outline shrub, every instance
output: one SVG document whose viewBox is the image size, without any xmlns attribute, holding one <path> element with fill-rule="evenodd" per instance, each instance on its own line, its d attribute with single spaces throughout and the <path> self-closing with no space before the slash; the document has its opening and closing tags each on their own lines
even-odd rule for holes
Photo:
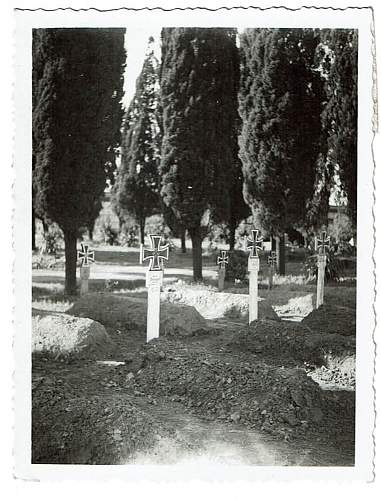
<svg viewBox="0 0 381 500">
<path fill-rule="evenodd" d="M 211 225 L 208 229 L 207 238 L 209 242 L 208 246 L 210 250 L 217 250 L 218 244 L 222 243 L 224 244 L 228 242 L 229 231 L 228 227 L 224 222 L 219 224 L 215 224 Z"/>
<path fill-rule="evenodd" d="M 49 255 L 56 255 L 58 250 L 62 247 L 63 235 L 62 231 L 57 224 L 54 223 L 49 226 L 48 231 L 44 233 L 44 238 L 41 249 L 41 253 L 45 253 Z"/>
<path fill-rule="evenodd" d="M 245 279 L 247 274 L 247 264 L 248 254 L 240 250 L 236 250 L 229 253 L 229 262 L 226 268 L 226 273 L 225 277 L 227 281 L 233 282 L 236 280 L 241 280 L 241 281 Z"/>
<path fill-rule="evenodd" d="M 135 222 L 130 221 L 128 222 L 124 222 L 122 225 L 119 237 L 120 244 L 124 246 L 133 247 L 138 246 L 139 242 L 139 238 L 140 234 L 139 227 Z"/>
<path fill-rule="evenodd" d="M 341 259 L 337 257 L 333 251 L 326 252 L 327 258 L 325 270 L 325 281 L 338 282 L 344 276 L 345 272 L 345 263 Z M 316 281 L 317 279 L 318 268 L 317 265 L 317 258 L 316 254 L 307 256 L 304 266 L 304 270 L 307 277 L 307 282 Z"/>
<path fill-rule="evenodd" d="M 112 225 L 110 221 L 111 220 L 105 219 L 106 220 L 102 221 L 101 231 L 103 238 L 104 243 L 105 243 L 112 246 L 118 244 L 118 232 Z"/>
<path fill-rule="evenodd" d="M 171 234 L 169 227 L 165 224 L 163 215 L 156 214 L 156 215 L 151 216 L 146 219 L 145 230 L 145 234 L 156 234 L 160 235 L 164 238 L 168 239 Z"/>
</svg>

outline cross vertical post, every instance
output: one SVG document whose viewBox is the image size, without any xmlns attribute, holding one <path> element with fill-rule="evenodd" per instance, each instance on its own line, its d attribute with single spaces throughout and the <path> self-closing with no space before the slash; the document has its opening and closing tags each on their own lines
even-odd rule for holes
<svg viewBox="0 0 381 500">
<path fill-rule="evenodd" d="M 318 253 L 317 258 L 318 273 L 317 282 L 317 289 L 316 308 L 319 308 L 324 302 L 324 288 L 325 272 L 326 264 L 327 260 L 326 249 L 329 249 L 330 243 L 330 238 L 327 234 L 326 231 L 322 231 L 320 238 L 315 237 L 315 249 Z"/>
<path fill-rule="evenodd" d="M 271 290 L 273 286 L 273 275 L 275 267 L 277 263 L 277 258 L 276 253 L 275 251 L 271 251 L 270 255 L 268 256 L 269 272 L 269 276 L 268 289 Z"/>
<path fill-rule="evenodd" d="M 258 275 L 260 264 L 258 251 L 263 249 L 262 248 L 263 239 L 258 237 L 259 231 L 255 229 L 251 229 L 251 239 L 247 236 L 245 243 L 246 251 L 250 251 L 248 259 L 249 283 L 249 324 L 258 319 Z"/>
<path fill-rule="evenodd" d="M 141 265 L 145 261 L 149 260 L 149 266 L 146 273 L 146 286 L 148 290 L 147 317 L 147 342 L 155 338 L 159 338 L 160 322 L 160 291 L 163 281 L 163 261 L 169 259 L 169 246 L 168 244 L 161 246 L 161 241 L 162 237 L 159 235 L 149 235 L 151 243 L 151 248 L 146 249 L 142 244 L 140 248 L 140 261 Z"/>
<path fill-rule="evenodd" d="M 90 264 L 95 262 L 94 251 L 89 249 L 89 245 L 85 243 L 81 243 L 81 249 L 77 251 L 77 258 L 80 263 L 80 295 L 88 294 L 88 285 L 90 274 Z"/>
<path fill-rule="evenodd" d="M 217 264 L 219 268 L 218 271 L 218 289 L 219 291 L 223 291 L 224 287 L 224 283 L 226 271 L 226 265 L 228 264 L 229 258 L 226 250 L 222 250 L 221 249 L 220 254 L 217 258 Z"/>
</svg>

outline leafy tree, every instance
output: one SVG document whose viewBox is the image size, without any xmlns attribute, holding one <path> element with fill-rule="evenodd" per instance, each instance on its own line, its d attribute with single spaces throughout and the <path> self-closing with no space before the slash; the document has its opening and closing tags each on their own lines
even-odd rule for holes
<svg viewBox="0 0 381 500">
<path fill-rule="evenodd" d="M 256 216 L 256 223 L 271 234 L 280 238 L 280 272 L 285 273 L 284 233 L 289 227 L 304 228 L 310 223 L 308 213 L 310 203 L 314 196 L 317 180 L 320 176 L 318 165 L 323 164 L 325 143 L 320 118 L 324 100 L 323 81 L 321 75 L 314 67 L 315 50 L 320 40 L 316 31 L 307 29 L 246 29 L 241 36 L 241 80 L 239 100 L 239 109 L 243 124 L 240 139 L 240 157 L 243 164 L 244 186 L 244 197 Z"/>
<path fill-rule="evenodd" d="M 224 28 L 163 28 L 162 33 L 162 61 L 160 78 L 163 115 L 163 135 L 161 164 L 162 182 L 161 193 L 165 204 L 170 207 L 179 223 L 187 229 L 192 241 L 193 257 L 193 276 L 196 281 L 202 279 L 202 256 L 201 247 L 205 227 L 210 219 L 215 221 L 226 220 L 230 210 L 229 188 L 230 174 L 234 159 L 234 143 L 236 136 L 237 97 L 236 92 L 236 30 Z"/>
<path fill-rule="evenodd" d="M 33 91 L 35 102 L 33 113 L 33 139 L 36 162 L 34 170 L 35 207 L 38 217 L 58 223 L 64 234 L 65 246 L 65 293 L 76 293 L 76 243 L 79 227 L 92 225 L 99 211 L 107 177 L 112 177 L 115 161 L 116 149 L 119 145 L 120 128 L 122 116 L 121 100 L 123 92 L 123 77 L 125 56 L 124 45 L 124 29 L 37 29 L 33 31 Z"/>
<path fill-rule="evenodd" d="M 338 173 L 340 178 L 341 186 L 347 197 L 349 213 L 354 225 L 356 224 L 357 188 L 357 119 L 358 109 L 357 86 L 358 72 L 357 68 L 358 54 L 358 30 L 338 29 L 322 31 L 322 42 L 318 48 L 317 54 L 319 63 L 321 64 L 323 73 L 326 77 L 326 86 L 327 101 L 322 114 L 323 124 L 328 134 L 328 157 L 331 162 L 338 166 Z"/>
<path fill-rule="evenodd" d="M 117 214 L 124 211 L 133 216 L 139 224 L 141 243 L 144 243 L 144 231 L 146 218 L 159 211 L 159 199 L 160 181 L 159 177 L 160 145 L 161 137 L 156 112 L 158 97 L 158 63 L 153 50 L 154 40 L 151 36 L 142 70 L 137 80 L 135 95 L 127 111 L 122 132 L 122 149 L 121 162 L 117 175 L 113 196 Z"/>
</svg>

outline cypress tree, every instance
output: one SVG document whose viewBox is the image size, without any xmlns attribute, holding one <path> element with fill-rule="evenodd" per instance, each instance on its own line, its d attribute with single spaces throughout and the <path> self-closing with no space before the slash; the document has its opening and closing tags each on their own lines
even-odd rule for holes
<svg viewBox="0 0 381 500">
<path fill-rule="evenodd" d="M 107 177 L 111 179 L 115 163 L 116 150 L 119 145 L 122 111 L 121 104 L 125 55 L 124 46 L 124 29 L 98 29 L 72 28 L 66 29 L 37 29 L 33 31 L 33 63 L 34 79 L 33 139 L 36 162 L 34 171 L 35 207 L 38 217 L 58 224 L 64 233 L 65 247 L 65 292 L 71 294 L 76 292 L 76 242 L 79 228 L 92 225 L 99 211 Z"/>
<path fill-rule="evenodd" d="M 160 133 L 156 113 L 158 98 L 158 62 L 154 54 L 153 47 L 154 39 L 150 37 L 148 48 L 141 72 L 137 80 L 135 95 L 127 111 L 122 132 L 122 148 L 121 163 L 117 173 L 117 178 L 114 188 L 114 202 L 117 212 L 125 211 L 133 216 L 139 224 L 141 243 L 144 243 L 145 219 L 159 210 L 159 189 Z"/>
<path fill-rule="evenodd" d="M 231 170 L 234 160 L 234 141 L 236 141 L 236 116 L 237 110 L 236 79 L 236 30 L 225 28 L 163 28 L 162 33 L 162 62 L 160 79 L 163 115 L 163 135 L 161 164 L 162 184 L 161 193 L 165 204 L 171 208 L 180 225 L 187 229 L 192 241 L 193 257 L 193 276 L 196 281 L 202 279 L 202 255 L 201 246 L 207 220 L 227 220 L 230 208 L 229 185 L 231 178 Z"/>
<path fill-rule="evenodd" d="M 241 35 L 241 57 L 240 113 L 243 123 L 240 138 L 240 155 L 243 165 L 245 200 L 252 208 L 257 218 L 256 222 L 269 233 L 280 238 L 280 271 L 284 274 L 284 234 L 289 227 L 304 228 L 309 222 L 308 209 L 315 191 L 319 159 L 325 146 L 320 117 L 324 100 L 323 81 L 320 73 L 314 69 L 315 51 L 320 39 L 314 30 L 302 29 L 248 29 Z"/>
<path fill-rule="evenodd" d="M 348 211 L 354 225 L 356 227 L 357 201 L 357 131 L 358 97 L 357 83 L 358 75 L 357 65 L 358 57 L 358 30 L 336 29 L 334 30 L 323 30 L 322 41 L 318 53 L 320 63 L 326 76 L 326 87 L 327 101 L 322 116 L 323 123 L 328 135 L 328 158 L 332 164 L 337 165 L 341 186 L 348 200 Z"/>
<path fill-rule="evenodd" d="M 240 160 L 238 157 L 238 148 L 237 146 L 236 151 L 237 158 L 233 162 L 231 173 L 232 173 L 230 184 L 229 194 L 230 204 L 229 202 L 230 209 L 228 217 L 229 237 L 229 247 L 231 251 L 234 250 L 235 244 L 235 232 L 239 224 L 242 220 L 250 215 L 250 208 L 245 202 L 243 196 L 243 180 L 242 165 Z"/>
</svg>

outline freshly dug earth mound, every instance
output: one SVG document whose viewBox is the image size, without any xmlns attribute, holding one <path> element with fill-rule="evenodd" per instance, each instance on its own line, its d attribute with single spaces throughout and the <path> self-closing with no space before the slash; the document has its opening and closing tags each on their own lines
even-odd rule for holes
<svg viewBox="0 0 381 500">
<path fill-rule="evenodd" d="M 88 358 L 93 358 L 102 357 L 108 355 L 114 351 L 115 347 L 104 326 L 98 322 L 88 318 L 79 318 L 63 313 L 48 314 L 40 311 L 32 311 L 32 353 L 50 354 L 57 356 L 84 356 Z"/>
<path fill-rule="evenodd" d="M 154 420 L 147 414 L 132 404 L 126 395 L 118 395 L 114 393 L 108 398 L 104 395 L 91 395 L 85 396 L 76 392 L 73 387 L 62 380 L 53 379 L 49 377 L 41 377 L 34 381 L 34 387 L 32 395 L 32 463 L 89 464 L 124 464 L 137 450 L 142 451 L 155 445 L 156 441 L 163 433 L 163 425 L 159 429 Z"/>
<path fill-rule="evenodd" d="M 302 369 L 271 367 L 261 362 L 254 362 L 253 357 L 241 354 L 232 362 L 223 360 L 218 356 L 192 352 L 183 348 L 179 342 L 161 339 L 148 344 L 144 349 L 143 354 L 149 361 L 141 371 L 137 373 L 133 381 L 139 389 L 147 393 L 169 396 L 176 401 L 180 401 L 192 410 L 207 418 L 237 422 L 263 430 L 286 439 L 324 428 L 327 433 L 341 434 L 343 425 L 352 426 L 354 415 L 354 398 L 337 401 L 323 391 L 319 387 Z M 337 410 L 342 418 L 337 425 Z"/>
<path fill-rule="evenodd" d="M 238 318 L 247 318 L 249 306 L 249 296 L 245 294 L 217 292 L 212 289 L 199 288 L 195 286 L 188 286 L 181 284 L 181 286 L 170 286 L 165 289 L 162 294 L 162 300 L 170 303 L 191 305 L 206 319 L 215 319 L 224 317 L 233 319 Z M 258 316 L 262 319 L 280 320 L 269 302 L 263 299 L 259 298 L 258 307 Z"/>
<path fill-rule="evenodd" d="M 348 307 L 343 307 L 335 305 L 324 304 L 324 305 L 312 311 L 307 317 L 302 320 L 302 323 L 306 325 L 315 331 L 330 334 L 338 334 L 348 336 L 356 336 L 356 310 Z"/>
<path fill-rule="evenodd" d="M 313 331 L 304 324 L 284 321 L 281 324 L 267 321 L 259 321 L 252 324 L 249 329 L 239 331 L 227 345 L 234 350 L 241 352 L 250 352 L 256 355 L 261 359 L 275 366 L 298 366 L 310 369 L 316 367 L 309 374 L 322 388 L 354 390 L 355 384 L 355 338 L 332 334 L 325 334 Z"/>
<path fill-rule="evenodd" d="M 350 390 L 355 388 L 356 376 L 356 359 L 355 355 L 342 356 L 328 356 L 326 366 L 321 366 L 309 374 L 321 387 L 329 389 L 341 389 Z"/>
<path fill-rule="evenodd" d="M 87 317 L 100 322 L 104 325 L 119 328 L 146 330 L 147 317 L 147 299 L 128 297 L 122 295 L 107 293 L 92 293 L 84 296 L 79 299 L 68 312 L 74 316 Z M 176 305 L 163 303 L 161 306 L 160 313 L 160 334 L 165 335 L 188 336 L 208 331 L 209 328 L 205 319 L 197 312 L 195 308 L 182 304 Z"/>
<path fill-rule="evenodd" d="M 313 295 L 311 292 L 310 294 L 297 296 L 298 297 L 292 297 L 284 304 L 278 305 L 274 305 L 274 309 L 278 315 L 284 319 L 288 319 L 293 320 L 300 321 L 309 314 L 313 311 Z"/>
<path fill-rule="evenodd" d="M 341 356 L 353 355 L 355 351 L 355 339 L 333 334 L 327 335 L 314 332 L 303 323 L 299 323 L 283 321 L 281 323 L 263 320 L 254 322 L 248 327 L 236 333 L 228 346 L 241 352 L 250 352 L 275 365 L 299 366 L 305 363 L 317 366 L 327 365 L 329 357 L 340 355 Z"/>
</svg>

